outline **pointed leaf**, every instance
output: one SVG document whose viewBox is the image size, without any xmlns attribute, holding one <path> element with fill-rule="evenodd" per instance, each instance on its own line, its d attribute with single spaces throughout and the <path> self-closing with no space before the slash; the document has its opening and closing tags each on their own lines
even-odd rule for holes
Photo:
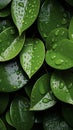
<svg viewBox="0 0 73 130">
<path fill-rule="evenodd" d="M 12 2 L 11 11 L 13 20 L 18 29 L 19 33 L 20 36 L 22 32 L 28 28 L 28 27 L 32 25 L 36 18 L 38 14 L 40 5 L 40 0 L 30 0 L 32 1 L 28 0 L 21 0 L 23 1 L 19 0 L 13 0 Z"/>
<path fill-rule="evenodd" d="M 52 93 L 51 94 L 50 83 L 50 75 L 49 74 L 45 74 L 39 78 L 34 85 L 31 93 L 31 101 L 30 110 L 37 110 L 35 111 L 43 110 L 47 109 L 53 106 L 54 104 L 55 106 L 56 101 Z"/>
<path fill-rule="evenodd" d="M 13 27 L 10 27 L 6 29 L 0 33 L 0 61 L 6 61 L 11 59 L 18 55 L 18 54 L 21 50 L 23 46 L 25 39 L 24 35 L 23 34 L 20 38 L 18 35 L 16 31 Z"/>
<path fill-rule="evenodd" d="M 50 82 L 52 91 L 57 98 L 62 101 L 70 104 L 73 104 L 73 73 L 69 72 L 54 72 L 51 77 L 51 81 Z"/>
<path fill-rule="evenodd" d="M 37 73 L 36 72 L 42 65 L 44 60 L 45 54 L 45 49 L 44 45 L 42 41 L 38 39 L 27 39 L 25 42 L 24 46 L 20 54 L 20 61 L 22 66 L 24 70 L 27 74 L 29 77 L 30 78 L 35 74 L 33 73 Z"/>
</svg>

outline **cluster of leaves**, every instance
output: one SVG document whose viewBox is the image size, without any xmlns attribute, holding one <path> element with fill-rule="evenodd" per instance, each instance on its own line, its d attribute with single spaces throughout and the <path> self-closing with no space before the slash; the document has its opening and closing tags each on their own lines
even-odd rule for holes
<svg viewBox="0 0 73 130">
<path fill-rule="evenodd" d="M 73 128 L 73 70 L 73 15 L 72 17 L 73 9 L 73 0 L 33 0 L 0 0 L 0 130 L 38 130 L 36 129 L 45 130 L 72 130 Z"/>
</svg>

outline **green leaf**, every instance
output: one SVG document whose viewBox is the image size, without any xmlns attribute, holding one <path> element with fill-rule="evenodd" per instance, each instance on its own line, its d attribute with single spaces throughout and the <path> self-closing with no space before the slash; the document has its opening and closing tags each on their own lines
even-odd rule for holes
<svg viewBox="0 0 73 130">
<path fill-rule="evenodd" d="M 52 74 L 50 82 L 52 91 L 57 98 L 62 101 L 70 104 L 73 104 L 73 73 L 69 72 L 70 71 L 66 72 L 65 71 L 63 72 L 58 71 L 56 72 L 55 72 Z"/>
<path fill-rule="evenodd" d="M 24 46 L 20 54 L 20 62 L 22 66 L 22 67 L 29 77 L 30 79 L 42 65 L 44 61 L 45 53 L 45 49 L 44 45 L 42 41 L 38 39 L 27 39 L 25 42 Z"/>
<path fill-rule="evenodd" d="M 48 0 L 50 1 L 46 0 L 45 0 L 41 7 L 38 20 L 38 29 L 43 39 L 46 40 L 46 39 L 51 31 L 56 28 L 59 27 L 67 27 L 69 22 L 69 17 L 67 12 L 63 7 L 60 2 L 61 1 L 55 0 Z"/>
<path fill-rule="evenodd" d="M 63 40 L 57 42 L 53 45 L 51 49 L 47 51 L 45 61 L 46 59 L 47 64 L 56 69 L 58 69 L 63 70 L 68 69 L 72 67 L 73 67 L 73 42 L 67 39 L 63 39 Z"/>
<path fill-rule="evenodd" d="M 13 126 L 12 121 L 10 115 L 10 111 L 9 109 L 6 113 L 6 119 L 7 123 L 11 126 Z"/>
<path fill-rule="evenodd" d="M 0 114 L 1 114 L 6 110 L 9 100 L 9 94 L 4 93 L 0 93 Z"/>
<path fill-rule="evenodd" d="M 67 123 L 73 128 L 73 106 L 71 105 L 63 104 L 62 107 L 62 114 Z"/>
<path fill-rule="evenodd" d="M 51 49 L 52 46 L 57 42 L 63 39 L 69 38 L 68 37 L 68 30 L 66 28 L 60 27 L 62 28 L 56 28 L 51 31 L 48 36 L 46 40 L 46 49 Z"/>
<path fill-rule="evenodd" d="M 34 117 L 33 112 L 30 112 L 29 109 L 29 102 L 25 97 L 19 96 L 15 98 L 12 102 L 10 108 L 10 115 L 12 122 L 14 126 L 17 130 L 30 130 L 32 128 L 34 121 Z"/>
<path fill-rule="evenodd" d="M 23 1 L 19 0 L 13 0 L 12 2 L 11 11 L 13 20 L 18 29 L 19 33 L 20 36 L 24 30 L 25 30 L 32 25 L 35 20 L 36 19 L 39 12 L 40 2 L 40 0 L 30 0 L 32 1 L 28 0 L 21 0 Z"/>
<path fill-rule="evenodd" d="M 69 29 L 69 36 L 70 40 L 72 40 L 73 42 L 73 28 L 72 30 L 73 26 L 73 17 L 72 17 L 70 22 Z"/>
<path fill-rule="evenodd" d="M 39 78 L 34 85 L 31 93 L 31 99 L 30 110 L 37 110 L 35 111 L 43 110 L 47 109 L 53 106 L 54 104 L 55 106 L 56 101 L 52 93 L 51 94 L 50 83 L 50 75 L 49 74 L 45 74 Z"/>
<path fill-rule="evenodd" d="M 6 7 L 11 1 L 12 0 L 0 0 L 0 9 L 2 9 Z"/>
<path fill-rule="evenodd" d="M 57 112 L 53 111 L 49 111 L 51 112 L 47 112 L 44 117 L 43 124 L 44 130 L 72 130 L 65 120 L 63 119 L 58 111 Z"/>
<path fill-rule="evenodd" d="M 0 119 L 0 130 L 7 130 L 5 125 L 3 121 Z"/>
<path fill-rule="evenodd" d="M 18 55 L 18 54 L 21 50 L 23 46 L 25 39 L 24 35 L 23 34 L 20 38 L 17 33 L 17 31 L 12 27 L 10 27 L 6 29 L 0 33 L 0 61 L 6 61 L 11 59 Z"/>
<path fill-rule="evenodd" d="M 27 83 L 28 79 L 27 79 L 25 74 L 23 72 L 20 66 L 17 61 L 11 61 L 8 63 L 0 64 L 0 91 L 5 92 L 10 92 L 15 91 L 21 88 Z"/>
</svg>

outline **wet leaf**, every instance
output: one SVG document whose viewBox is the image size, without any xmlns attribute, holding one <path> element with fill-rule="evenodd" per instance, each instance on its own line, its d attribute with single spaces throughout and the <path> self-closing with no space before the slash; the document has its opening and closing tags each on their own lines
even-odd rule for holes
<svg viewBox="0 0 73 130">
<path fill-rule="evenodd" d="M 45 74 L 39 78 L 34 85 L 31 93 L 31 101 L 30 110 L 37 110 L 35 111 L 43 110 L 47 109 L 53 106 L 54 104 L 55 106 L 56 101 L 51 91 L 50 86 L 50 75 L 49 74 Z"/>
<path fill-rule="evenodd" d="M 73 104 L 73 73 L 69 72 L 70 71 L 66 72 L 59 72 L 61 71 L 57 72 L 57 71 L 53 73 L 51 77 L 51 81 L 50 82 L 52 91 L 57 98 L 62 101 L 70 104 Z"/>
<path fill-rule="evenodd" d="M 40 2 L 40 0 L 30 0 L 32 1 L 28 0 L 21 0 L 23 1 L 19 0 L 13 0 L 12 2 L 11 11 L 13 20 L 18 29 L 19 33 L 20 36 L 24 30 L 25 30 L 32 25 L 35 20 L 36 19 L 39 12 Z"/>
<path fill-rule="evenodd" d="M 34 39 L 30 38 L 32 39 L 27 39 L 25 42 L 24 46 L 20 54 L 20 62 L 22 66 L 22 67 L 29 77 L 30 78 L 33 76 L 42 65 L 44 61 L 45 53 L 45 49 L 44 45 L 42 41 L 38 39 Z"/>
</svg>

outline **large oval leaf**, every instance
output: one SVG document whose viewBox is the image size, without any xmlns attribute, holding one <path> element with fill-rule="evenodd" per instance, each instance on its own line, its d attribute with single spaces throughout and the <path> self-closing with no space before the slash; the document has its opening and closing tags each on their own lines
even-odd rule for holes
<svg viewBox="0 0 73 130">
<path fill-rule="evenodd" d="M 67 27 L 68 25 L 69 20 L 67 12 L 66 12 L 60 2 L 61 1 L 55 0 L 48 0 L 50 1 L 46 0 L 45 0 L 41 7 L 38 20 L 38 29 L 41 35 L 44 40 L 48 37 L 49 33 L 54 29 L 58 27 Z"/>
<path fill-rule="evenodd" d="M 52 49 L 47 51 L 46 56 L 46 58 L 45 58 L 48 65 L 49 65 L 54 68 L 62 70 L 68 69 L 72 67 L 73 67 L 73 42 L 67 39 L 63 39 L 63 40 L 57 42 L 53 45 Z"/>
<path fill-rule="evenodd" d="M 44 45 L 42 41 L 38 39 L 27 39 L 25 42 L 24 46 L 20 54 L 20 61 L 22 66 L 24 70 L 27 74 L 29 77 L 30 78 L 33 76 L 36 71 L 40 68 L 43 63 L 45 55 L 45 49 Z"/>
<path fill-rule="evenodd" d="M 19 89 L 24 86 L 27 82 L 28 81 L 25 75 L 22 70 L 17 61 L 10 61 L 12 62 L 1 64 L 0 65 L 0 91 L 6 92 L 10 92 L 15 91 Z"/>
<path fill-rule="evenodd" d="M 31 112 L 27 109 L 29 109 L 29 102 L 26 98 L 21 96 L 22 97 L 19 96 L 15 98 L 12 102 L 10 108 L 10 115 L 12 122 L 14 126 L 17 130 L 30 130 L 32 128 L 34 121 L 34 117 L 33 112 Z"/>
<path fill-rule="evenodd" d="M 23 35 L 20 37 L 18 36 L 16 30 L 12 27 L 10 27 L 6 29 L 0 33 L 0 61 L 6 61 L 11 59 L 18 55 L 18 54 L 21 50 L 23 46 L 25 39 L 24 35 Z"/>
<path fill-rule="evenodd" d="M 0 9 L 2 9 L 6 6 L 12 1 L 10 0 L 0 0 Z"/>
<path fill-rule="evenodd" d="M 0 93 L 0 114 L 1 114 L 6 110 L 9 100 L 9 94 L 4 93 Z"/>
<path fill-rule="evenodd" d="M 55 106 L 56 101 L 52 93 L 51 94 L 50 85 L 50 75 L 49 74 L 45 74 L 39 78 L 34 85 L 34 86 L 31 93 L 31 101 L 30 110 L 36 110 L 36 111 L 40 110 L 44 110 L 53 106 L 54 104 Z"/>
<path fill-rule="evenodd" d="M 13 0 L 12 3 L 11 9 L 12 17 L 16 26 L 17 26 L 19 33 L 19 35 L 22 35 L 20 34 L 30 26 L 32 25 L 36 18 L 38 14 L 40 5 L 40 0 L 30 0 L 32 1 L 28 0 L 21 0 L 23 1 L 19 0 Z"/>
<path fill-rule="evenodd" d="M 52 91 L 57 98 L 62 101 L 70 104 L 73 104 L 73 73 L 69 72 L 54 72 L 51 77 L 51 81 L 50 82 Z"/>
<path fill-rule="evenodd" d="M 5 125 L 3 121 L 0 119 L 0 130 L 7 130 Z"/>
</svg>

